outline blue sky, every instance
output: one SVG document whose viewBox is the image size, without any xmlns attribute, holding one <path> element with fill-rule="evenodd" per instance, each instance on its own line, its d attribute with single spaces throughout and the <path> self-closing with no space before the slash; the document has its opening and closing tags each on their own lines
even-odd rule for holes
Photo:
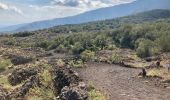
<svg viewBox="0 0 170 100">
<path fill-rule="evenodd" d="M 49 19 L 58 18 L 75 15 L 87 11 L 99 8 L 106 7 L 128 2 L 135 1 L 133 0 L 0 0 L 0 27 L 8 25 L 24 23 L 32 22 L 41 20 L 45 20 Z"/>
</svg>

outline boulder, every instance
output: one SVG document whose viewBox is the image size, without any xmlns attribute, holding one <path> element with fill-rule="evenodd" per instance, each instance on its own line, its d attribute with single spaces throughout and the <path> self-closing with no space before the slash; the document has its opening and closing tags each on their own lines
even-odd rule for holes
<svg viewBox="0 0 170 100">
<path fill-rule="evenodd" d="M 11 59 L 11 63 L 15 65 L 25 64 L 31 62 L 33 59 L 30 57 L 26 57 L 14 55 L 13 55 L 9 58 Z"/>
<path fill-rule="evenodd" d="M 86 83 L 80 82 L 78 86 L 76 85 L 66 86 L 61 90 L 61 94 L 59 96 L 59 100 L 88 100 L 88 97 L 87 88 L 85 84 Z"/>
<path fill-rule="evenodd" d="M 139 73 L 138 76 L 146 77 L 147 75 L 147 73 L 145 69 L 143 68 L 142 67 L 142 72 Z"/>
<path fill-rule="evenodd" d="M 56 91 L 57 94 L 60 94 L 63 87 L 68 86 L 70 86 L 70 84 L 78 84 L 78 83 L 80 80 L 77 73 L 74 71 L 68 68 L 56 68 L 54 71 L 54 77 L 53 81 L 54 87 Z"/>
<path fill-rule="evenodd" d="M 30 88 L 33 88 L 33 86 L 39 86 L 40 82 L 39 84 L 39 78 L 35 76 L 33 76 L 29 78 L 30 79 L 26 81 L 22 86 L 15 89 L 10 93 L 12 94 L 9 94 L 11 99 L 15 98 L 16 99 L 17 97 L 17 100 L 19 99 L 24 100 L 22 98 L 28 93 Z"/>
<path fill-rule="evenodd" d="M 8 80 L 11 85 L 14 86 L 18 84 L 19 84 L 25 80 L 26 80 L 30 77 L 37 74 L 38 72 L 38 70 L 34 68 L 24 68 L 26 69 L 21 68 L 20 69 L 16 69 L 11 73 L 12 74 L 8 76 Z"/>
</svg>

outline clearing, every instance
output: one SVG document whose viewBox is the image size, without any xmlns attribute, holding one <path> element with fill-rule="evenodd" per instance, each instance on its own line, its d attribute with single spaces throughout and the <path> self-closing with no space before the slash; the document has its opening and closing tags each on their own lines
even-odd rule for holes
<svg viewBox="0 0 170 100">
<path fill-rule="evenodd" d="M 91 82 L 93 83 L 95 88 L 100 90 L 106 93 L 109 99 L 110 100 L 168 100 L 170 97 L 170 90 L 168 89 L 157 86 L 155 86 L 153 80 L 152 81 L 148 79 L 139 78 L 137 77 L 138 73 L 142 70 L 139 69 L 127 68 L 115 65 L 111 65 L 102 63 L 92 63 L 92 62 L 87 64 L 87 66 L 89 67 L 76 69 L 77 72 L 79 72 L 81 78 L 82 77 L 87 83 Z"/>
</svg>

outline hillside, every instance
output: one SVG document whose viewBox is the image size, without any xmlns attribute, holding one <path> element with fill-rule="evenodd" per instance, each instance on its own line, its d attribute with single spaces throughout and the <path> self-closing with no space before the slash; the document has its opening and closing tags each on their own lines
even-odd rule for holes
<svg viewBox="0 0 170 100">
<path fill-rule="evenodd" d="M 147 11 L 155 9 L 170 9 L 169 5 L 170 3 L 170 1 L 168 0 L 138 0 L 131 3 L 123 4 L 111 7 L 103 8 L 92 11 L 86 12 L 79 15 L 63 18 L 59 18 L 50 20 L 35 22 L 26 24 L 19 27 L 11 26 L 16 28 L 13 28 L 13 29 L 9 27 L 6 29 L 1 29 L 1 33 L 3 31 L 18 31 L 35 30 L 40 29 L 47 28 L 58 25 L 72 24 L 76 24 L 88 22 L 102 20 L 125 16 L 140 12 Z M 141 6 L 142 5 L 144 6 Z"/>
<path fill-rule="evenodd" d="M 170 10 L 151 10 L 153 11 L 144 12 L 129 16 L 119 18 L 110 20 L 92 22 L 83 24 L 75 25 L 68 25 L 58 26 L 50 28 L 37 31 L 27 32 L 22 32 L 16 33 L 9 36 L 13 36 L 7 41 L 3 41 L 3 43 L 11 45 L 21 46 L 25 47 L 29 46 L 34 47 L 41 47 L 47 50 L 56 49 L 62 47 L 62 49 L 67 49 L 73 51 L 71 52 L 76 52 L 80 53 L 87 49 L 94 50 L 95 50 L 99 48 L 105 48 L 101 45 L 106 45 L 106 47 L 114 43 L 117 47 L 128 48 L 141 51 L 140 50 L 139 45 L 141 41 L 142 40 L 149 44 L 151 43 L 155 50 L 156 43 L 160 42 L 161 45 L 162 43 L 158 40 L 160 39 L 167 34 L 169 22 L 170 16 Z M 160 49 L 164 49 L 164 47 L 160 47 L 162 48 L 156 48 L 159 50 L 157 51 L 151 51 L 149 54 L 143 55 L 139 53 L 138 55 L 142 57 L 146 57 L 154 55 L 158 53 L 162 52 Z M 107 39 L 98 47 L 95 46 L 95 40 L 96 38 L 96 42 L 101 39 Z M 163 50 L 164 53 L 164 51 L 169 51 L 168 47 L 167 50 Z M 167 38 L 167 42 L 169 37 L 165 37 Z M 88 40 L 88 46 L 86 43 Z M 145 53 L 145 50 L 141 52 Z M 17 37 L 15 38 L 17 39 L 13 38 L 12 37 Z"/>
<path fill-rule="evenodd" d="M 24 100 L 54 100 L 56 99 L 63 100 L 125 100 L 129 99 L 140 100 L 168 100 L 170 97 L 170 33 L 170 10 L 152 10 L 150 11 L 144 12 L 114 19 L 99 21 L 73 25 L 62 25 L 36 31 L 28 31 L 11 34 L 0 35 L 0 97 L 3 100 L 11 100 L 15 99 Z"/>
<path fill-rule="evenodd" d="M 156 9 L 158 10 L 154 10 L 138 13 L 128 16 L 122 17 L 119 18 L 106 20 L 100 21 L 91 22 L 82 24 L 74 25 L 72 24 L 68 25 L 56 26 L 48 29 L 50 32 L 50 30 L 55 33 L 62 32 L 63 32 L 64 29 L 66 31 L 63 33 L 68 33 L 70 31 L 75 32 L 76 29 L 76 32 L 93 31 L 102 30 L 106 30 L 113 29 L 118 27 L 122 24 L 135 23 L 139 23 L 148 22 L 164 19 L 170 18 L 170 10 L 166 10 Z"/>
</svg>

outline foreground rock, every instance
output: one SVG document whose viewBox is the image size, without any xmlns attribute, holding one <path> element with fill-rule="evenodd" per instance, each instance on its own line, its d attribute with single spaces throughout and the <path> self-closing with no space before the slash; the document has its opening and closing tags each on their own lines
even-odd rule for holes
<svg viewBox="0 0 170 100">
<path fill-rule="evenodd" d="M 33 76 L 29 78 L 29 80 L 24 83 L 21 87 L 17 88 L 9 94 L 11 100 L 12 99 L 16 99 L 17 97 L 17 100 L 23 100 L 24 96 L 29 92 L 30 88 L 33 88 L 35 86 L 39 86 L 40 82 L 39 83 L 39 78 L 35 76 Z"/>
<path fill-rule="evenodd" d="M 55 89 L 57 90 L 56 93 L 61 93 L 62 88 L 66 86 L 70 86 L 72 84 L 78 84 L 78 83 L 80 80 L 77 73 L 70 69 L 64 68 L 56 68 L 54 71 L 54 76 L 55 76 L 53 80 Z"/>
<path fill-rule="evenodd" d="M 28 68 L 24 69 L 20 68 L 21 69 L 16 69 L 11 73 L 13 74 L 9 75 L 8 80 L 10 84 L 14 86 L 15 85 L 19 84 L 23 81 L 26 80 L 30 77 L 37 74 L 38 72 L 38 70 L 34 68 Z"/>
<path fill-rule="evenodd" d="M 70 87 L 66 86 L 61 90 L 61 92 L 60 97 L 59 95 L 60 100 L 87 100 L 88 98 L 87 88 L 85 84 L 86 83 L 80 82 L 78 86 L 77 85 L 73 86 L 75 85 L 71 86 L 68 86 Z"/>
<path fill-rule="evenodd" d="M 57 96 L 58 94 L 59 96 L 59 100 L 87 100 L 88 98 L 87 88 L 86 85 L 82 82 L 81 81 L 81 80 L 76 72 L 68 68 L 56 68 L 54 72 L 55 77 L 54 78 L 53 83 L 56 91 L 55 91 Z"/>
<path fill-rule="evenodd" d="M 33 59 L 30 57 L 26 57 L 14 55 L 11 55 L 10 57 L 12 64 L 16 65 L 25 64 L 31 62 Z"/>
<path fill-rule="evenodd" d="M 1 85 L 0 88 L 0 100 L 24 100 L 24 96 L 29 92 L 29 90 L 35 86 L 39 86 L 40 82 L 39 83 L 39 78 L 37 76 L 33 76 L 31 77 L 21 86 L 11 91 L 9 91 L 5 90 Z"/>
</svg>

